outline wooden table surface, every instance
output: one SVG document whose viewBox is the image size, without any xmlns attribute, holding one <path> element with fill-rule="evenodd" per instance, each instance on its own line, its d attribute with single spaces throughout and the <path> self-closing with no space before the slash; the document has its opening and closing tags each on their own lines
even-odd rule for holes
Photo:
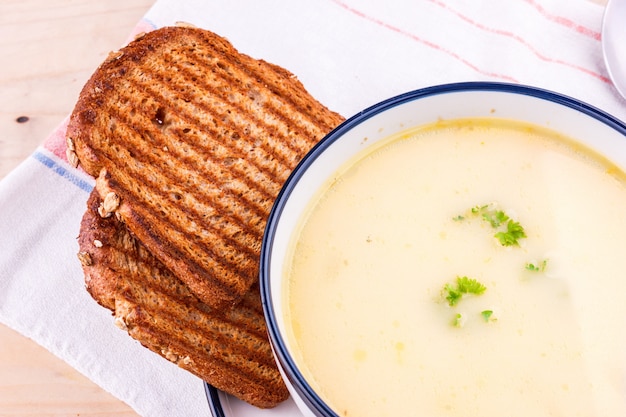
<svg viewBox="0 0 626 417">
<path fill-rule="evenodd" d="M 71 111 L 80 90 L 90 75 L 110 51 L 117 49 L 125 42 L 132 29 L 154 2 L 153 0 L 0 0 L 0 144 L 0 179 L 29 155 L 63 120 Z M 137 416 L 130 407 L 103 390 L 55 356 L 32 341 L 0 324 L 0 416 Z M 29 118 L 20 124 L 17 118 Z"/>
<path fill-rule="evenodd" d="M 85 81 L 110 51 L 118 48 L 123 44 L 131 30 L 155 0 L 0 0 L 0 7 L 0 112 L 0 179 L 27 157 L 62 121 L 70 112 Z M 32 341 L 0 324 L 0 416 L 125 416 L 136 416 L 132 409 L 103 390 L 72 368 Z M 606 0 L 588 0 L 603 4 Z"/>
</svg>

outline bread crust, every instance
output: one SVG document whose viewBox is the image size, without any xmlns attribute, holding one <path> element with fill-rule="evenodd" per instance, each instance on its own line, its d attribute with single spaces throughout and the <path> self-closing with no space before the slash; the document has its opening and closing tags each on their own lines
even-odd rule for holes
<svg viewBox="0 0 626 417">
<path fill-rule="evenodd" d="M 114 216 L 103 218 L 97 213 L 102 201 L 95 188 L 88 199 L 88 207 L 81 222 L 79 238 L 80 256 L 87 290 L 98 303 L 112 311 L 116 324 L 143 345 L 161 356 L 196 375 L 217 388 L 260 408 L 271 408 L 288 398 L 288 393 L 276 365 L 269 342 L 262 309 L 258 285 L 253 285 L 236 306 L 223 310 L 216 310 L 198 300 L 184 283 L 171 274 Z"/>
<path fill-rule="evenodd" d="M 96 187 L 102 196 L 114 195 L 118 204 L 109 211 L 101 209 L 102 216 L 115 213 L 138 240 L 203 302 L 217 309 L 234 305 L 258 279 L 258 263 L 262 237 L 271 206 L 285 180 L 301 159 L 323 136 L 344 120 L 340 115 L 331 111 L 310 96 L 296 77 L 282 68 L 240 53 L 225 39 L 206 30 L 188 27 L 166 27 L 146 34 L 111 56 L 102 64 L 83 88 L 69 122 L 67 138 L 85 171 L 96 178 Z"/>
</svg>

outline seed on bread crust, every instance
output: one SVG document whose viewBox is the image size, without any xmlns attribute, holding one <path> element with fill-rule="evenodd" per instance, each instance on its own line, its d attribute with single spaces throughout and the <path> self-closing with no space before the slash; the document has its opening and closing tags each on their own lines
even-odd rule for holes
<svg viewBox="0 0 626 417">
<path fill-rule="evenodd" d="M 120 204 L 120 200 L 121 201 L 119 196 L 113 192 L 109 192 L 105 197 L 103 201 L 103 208 L 107 213 L 111 213 L 115 212 L 118 208 Z"/>
<path fill-rule="evenodd" d="M 163 348 L 161 351 L 162 355 L 168 360 L 175 363 L 178 362 L 178 355 L 169 348 Z"/>
<path fill-rule="evenodd" d="M 115 317 L 114 322 L 115 326 L 119 328 L 126 331 L 128 330 L 127 326 L 122 317 Z"/>
<path fill-rule="evenodd" d="M 196 28 L 196 26 L 188 22 L 181 21 L 178 21 L 174 23 L 176 27 Z"/>
<path fill-rule="evenodd" d="M 92 264 L 92 260 L 90 254 L 87 252 L 79 252 L 77 255 L 79 260 L 83 266 L 91 266 Z"/>
<path fill-rule="evenodd" d="M 69 163 L 72 167 L 77 168 L 79 164 L 79 159 L 75 151 L 72 150 L 68 147 L 66 150 L 66 156 Z"/>
<path fill-rule="evenodd" d="M 102 203 L 101 202 L 98 208 L 98 214 L 103 218 L 107 218 L 111 216 L 112 214 L 111 212 L 107 212 L 104 207 L 104 204 Z"/>
<path fill-rule="evenodd" d="M 124 55 L 124 52 L 119 50 L 117 51 L 110 51 L 108 55 L 104 62 L 106 63 L 109 62 L 116 60 L 120 58 Z"/>
<path fill-rule="evenodd" d="M 74 151 L 75 151 L 75 147 L 73 139 L 68 136 L 67 138 L 66 136 L 66 145 L 69 150 Z"/>
</svg>

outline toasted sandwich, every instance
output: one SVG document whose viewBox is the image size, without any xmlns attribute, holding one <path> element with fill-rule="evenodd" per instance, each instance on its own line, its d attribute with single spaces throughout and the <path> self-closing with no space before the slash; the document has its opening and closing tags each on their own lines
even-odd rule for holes
<svg viewBox="0 0 626 417">
<path fill-rule="evenodd" d="M 171 274 L 146 248 L 131 235 L 123 224 L 113 216 L 104 218 L 98 213 L 102 200 L 95 189 L 88 199 L 88 206 L 81 223 L 79 239 L 79 256 L 84 271 L 87 290 L 96 301 L 113 312 L 115 323 L 143 345 L 161 356 L 196 375 L 217 388 L 260 408 L 273 407 L 287 398 L 288 393 L 276 365 L 269 342 L 263 314 L 258 285 L 254 284 L 234 307 L 218 311 L 198 300 L 184 283 Z"/>
<path fill-rule="evenodd" d="M 99 216 L 114 216 L 124 223 L 132 235 L 175 276 L 184 282 L 195 297 L 213 309 L 228 308 L 236 304 L 256 282 L 262 236 L 271 206 L 285 180 L 302 157 L 326 134 L 344 119 L 311 97 L 294 75 L 277 66 L 240 53 L 225 39 L 208 31 L 191 27 L 166 27 L 143 35 L 109 57 L 97 70 L 83 88 L 69 122 L 67 133 L 69 157 L 96 179 L 96 187 L 102 198 Z"/>
</svg>

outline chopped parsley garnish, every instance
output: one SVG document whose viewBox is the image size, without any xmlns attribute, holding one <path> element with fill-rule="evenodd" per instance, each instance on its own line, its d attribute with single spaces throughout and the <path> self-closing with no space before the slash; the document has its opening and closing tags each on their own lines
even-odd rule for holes
<svg viewBox="0 0 626 417">
<path fill-rule="evenodd" d="M 481 314 L 483 318 L 486 322 L 489 322 L 493 314 L 493 311 L 491 310 L 485 310 L 481 312 Z"/>
<path fill-rule="evenodd" d="M 548 259 L 545 259 L 538 263 L 530 262 L 525 265 L 525 269 L 532 272 L 544 272 L 547 266 Z"/>
<path fill-rule="evenodd" d="M 491 203 L 483 205 L 476 205 L 465 212 L 456 216 L 452 217 L 452 221 L 459 222 L 474 218 L 479 218 L 488 223 L 494 231 L 493 237 L 503 246 L 507 247 L 512 246 L 520 246 L 519 240 L 527 237 L 525 230 L 519 222 L 514 220 L 504 211 L 499 208 L 497 203 Z M 481 295 L 486 291 L 486 287 L 481 283 L 475 279 L 464 276 L 457 276 L 455 283 L 446 283 L 442 291 L 442 295 L 451 307 L 455 307 L 464 296 L 468 295 Z M 547 259 L 540 262 L 529 262 L 525 264 L 525 268 L 530 271 L 537 272 L 543 272 L 547 264 Z M 455 327 L 463 327 L 467 319 L 464 315 L 457 310 L 453 318 L 452 323 Z M 481 310 L 480 315 L 486 323 L 497 321 L 497 317 L 494 316 L 493 310 Z"/>
<path fill-rule="evenodd" d="M 465 320 L 462 314 L 461 313 L 457 313 L 454 318 L 453 323 L 454 326 L 457 327 L 463 327 Z"/>
<path fill-rule="evenodd" d="M 489 223 L 493 229 L 501 229 L 493 236 L 498 240 L 502 246 L 519 246 L 519 240 L 523 238 L 527 237 L 524 229 L 520 224 L 520 223 L 513 220 L 502 210 L 498 210 L 495 203 L 488 204 L 479 206 L 480 205 L 475 206 L 470 209 L 471 214 L 478 215 L 485 221 Z M 459 215 L 453 218 L 456 221 L 460 221 L 465 219 L 464 215 Z"/>
<path fill-rule="evenodd" d="M 446 294 L 445 298 L 450 306 L 456 305 L 464 295 L 468 294 L 479 295 L 483 294 L 486 290 L 486 287 L 475 279 L 464 276 L 462 277 L 457 277 L 456 285 L 447 283 L 444 288 L 444 294 Z"/>
<path fill-rule="evenodd" d="M 506 232 L 502 231 L 495 234 L 495 236 L 500 242 L 504 246 L 519 246 L 519 239 L 527 237 L 525 232 L 523 228 L 519 223 L 512 220 L 508 220 L 507 225 L 506 223 L 507 228 Z"/>
<path fill-rule="evenodd" d="M 481 212 L 482 211 L 486 210 L 488 207 L 488 205 L 484 205 L 482 206 L 476 206 L 471 209 L 471 211 L 473 214 L 477 214 Z"/>
<path fill-rule="evenodd" d="M 482 218 L 486 221 L 490 223 L 493 228 L 498 228 L 502 224 L 510 218 L 501 210 L 497 210 L 495 211 L 488 211 L 482 214 Z"/>
</svg>

